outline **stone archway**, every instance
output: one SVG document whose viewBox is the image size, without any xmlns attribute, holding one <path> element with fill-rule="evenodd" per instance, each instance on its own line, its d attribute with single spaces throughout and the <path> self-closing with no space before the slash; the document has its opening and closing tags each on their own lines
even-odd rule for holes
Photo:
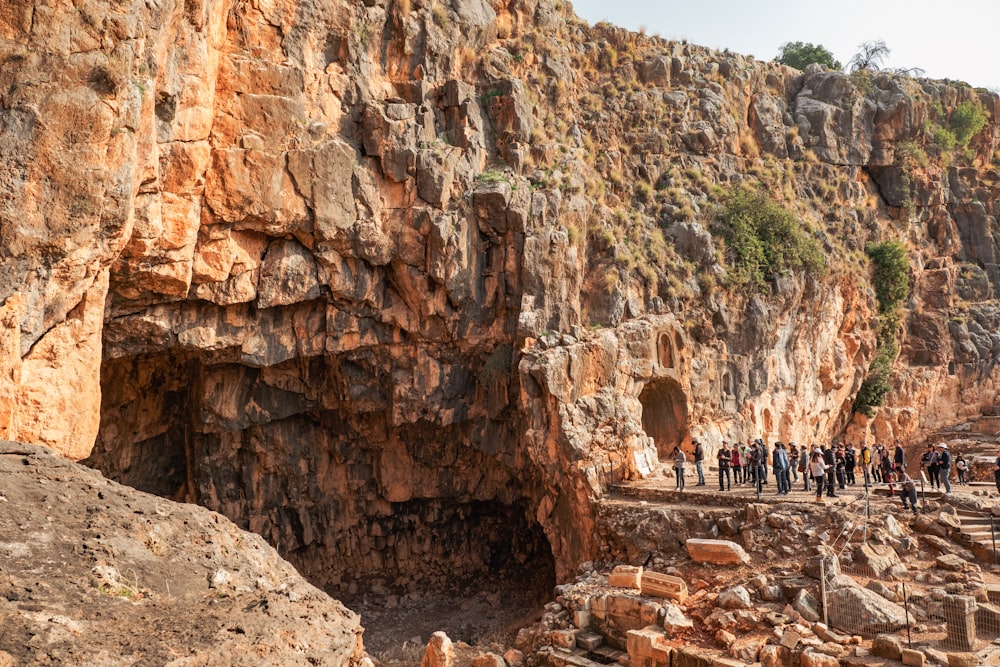
<svg viewBox="0 0 1000 667">
<path fill-rule="evenodd" d="M 673 379 L 655 379 L 646 384 L 639 396 L 639 400 L 642 406 L 642 424 L 646 434 L 654 440 L 660 458 L 665 459 L 670 455 L 674 447 L 686 441 L 689 427 L 689 417 L 686 397 L 680 385 Z"/>
</svg>

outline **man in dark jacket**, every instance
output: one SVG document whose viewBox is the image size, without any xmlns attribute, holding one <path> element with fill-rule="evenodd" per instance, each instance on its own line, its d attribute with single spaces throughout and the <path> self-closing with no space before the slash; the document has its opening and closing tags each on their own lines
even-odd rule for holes
<svg viewBox="0 0 1000 667">
<path fill-rule="evenodd" d="M 834 492 L 836 463 L 836 457 L 831 443 L 827 443 L 823 453 L 823 460 L 826 467 L 826 492 L 827 497 L 837 497 Z"/>
<path fill-rule="evenodd" d="M 699 441 L 694 441 L 695 446 L 694 453 L 694 458 L 697 476 L 698 480 L 696 486 L 702 486 L 706 484 L 704 476 L 703 465 L 705 452 L 703 444 Z"/>
</svg>

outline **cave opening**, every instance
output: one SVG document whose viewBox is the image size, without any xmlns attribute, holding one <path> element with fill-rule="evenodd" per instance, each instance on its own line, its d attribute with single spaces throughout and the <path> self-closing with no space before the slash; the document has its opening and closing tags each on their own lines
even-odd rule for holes
<svg viewBox="0 0 1000 667">
<path fill-rule="evenodd" d="M 678 382 L 668 377 L 649 381 L 638 396 L 642 409 L 642 425 L 646 434 L 654 440 L 658 455 L 662 459 L 669 458 L 674 447 L 684 444 L 688 432 L 689 420 L 686 396 Z"/>
<path fill-rule="evenodd" d="M 100 435 L 88 463 L 118 482 L 172 499 L 201 504 L 262 535 L 311 582 L 360 612 L 367 630 L 365 644 L 375 651 L 443 628 L 453 640 L 474 641 L 516 630 L 533 621 L 556 584 L 556 566 L 549 540 L 535 518 L 530 496 L 531 480 L 512 463 L 515 428 L 507 423 L 465 416 L 446 426 L 425 420 L 395 425 L 391 409 L 391 374 L 374 372 L 371 360 L 321 357 L 291 360 L 265 369 L 247 367 L 222 356 L 162 352 L 107 360 L 102 368 L 102 417 Z"/>
</svg>

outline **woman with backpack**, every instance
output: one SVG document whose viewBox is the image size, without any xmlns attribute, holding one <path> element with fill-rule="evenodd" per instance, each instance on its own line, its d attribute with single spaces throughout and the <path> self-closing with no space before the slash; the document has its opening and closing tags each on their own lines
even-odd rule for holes
<svg viewBox="0 0 1000 667">
<path fill-rule="evenodd" d="M 816 489 L 816 502 L 823 502 L 823 496 L 824 482 L 826 475 L 826 466 L 819 450 L 814 450 L 811 454 L 809 466 L 809 475 L 813 478 Z"/>
<path fill-rule="evenodd" d="M 960 453 L 956 455 L 955 466 L 958 477 L 958 481 L 960 485 L 968 485 L 967 474 L 969 469 L 966 461 Z"/>
<path fill-rule="evenodd" d="M 683 491 L 685 486 L 684 471 L 686 460 L 686 455 L 682 449 L 678 446 L 675 446 L 673 453 L 675 463 L 674 467 L 676 475 L 675 490 Z"/>
</svg>

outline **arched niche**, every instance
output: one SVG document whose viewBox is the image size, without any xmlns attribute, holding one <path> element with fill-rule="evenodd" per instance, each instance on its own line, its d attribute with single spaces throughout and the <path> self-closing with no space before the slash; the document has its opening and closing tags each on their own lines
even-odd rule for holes
<svg viewBox="0 0 1000 667">
<path fill-rule="evenodd" d="M 674 380 L 666 378 L 649 381 L 638 396 L 642 407 L 642 422 L 645 433 L 654 440 L 660 459 L 669 457 L 674 447 L 683 443 L 687 435 L 689 424 L 689 417 L 686 397 L 680 385 Z"/>
</svg>

